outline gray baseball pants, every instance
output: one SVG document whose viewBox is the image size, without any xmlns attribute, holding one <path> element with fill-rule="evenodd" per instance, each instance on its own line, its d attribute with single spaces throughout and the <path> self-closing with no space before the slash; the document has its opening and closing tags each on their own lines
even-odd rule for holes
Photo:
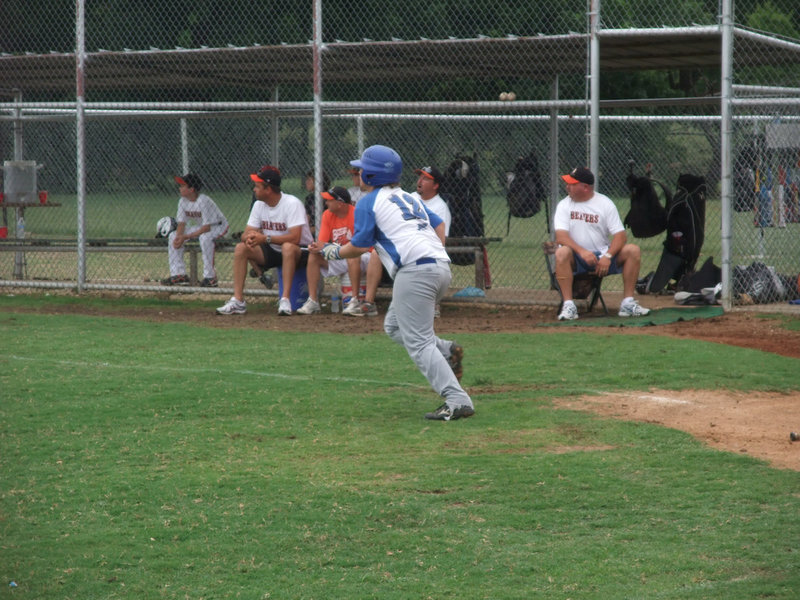
<svg viewBox="0 0 800 600">
<path fill-rule="evenodd" d="M 449 264 L 445 260 L 420 265 L 412 264 L 401 268 L 397 273 L 394 280 L 392 300 L 384 320 L 384 330 L 396 342 L 404 346 L 413 361 L 435 391 L 444 398 L 448 406 L 453 409 L 463 405 L 473 407 L 473 403 L 456 378 L 448 362 L 452 342 L 438 338 L 434 332 L 434 317 L 435 305 L 446 293 L 452 277 Z"/>
</svg>

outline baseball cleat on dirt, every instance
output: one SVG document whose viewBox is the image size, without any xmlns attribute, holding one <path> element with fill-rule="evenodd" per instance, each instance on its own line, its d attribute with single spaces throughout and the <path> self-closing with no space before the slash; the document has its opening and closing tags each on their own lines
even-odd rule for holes
<svg viewBox="0 0 800 600">
<path fill-rule="evenodd" d="M 185 275 L 176 275 L 163 279 L 161 282 L 162 285 L 169 286 L 173 286 L 177 285 L 182 286 L 188 286 L 190 283 L 189 278 Z"/>
<path fill-rule="evenodd" d="M 618 314 L 621 317 L 632 317 L 645 316 L 649 314 L 650 310 L 639 305 L 636 300 L 632 300 L 621 305 Z"/>
<path fill-rule="evenodd" d="M 315 314 L 321 312 L 321 308 L 318 302 L 310 298 L 308 298 L 303 305 L 297 311 L 298 314 L 307 315 Z"/>
<path fill-rule="evenodd" d="M 357 316 L 361 312 L 360 303 L 357 299 L 353 298 L 347 304 L 342 313 L 346 315 L 353 316 Z"/>
<path fill-rule="evenodd" d="M 279 302 L 278 311 L 278 316 L 289 316 L 292 314 L 291 301 L 287 298 L 281 298 Z"/>
<path fill-rule="evenodd" d="M 239 300 L 232 296 L 225 305 L 216 309 L 216 313 L 221 315 L 246 314 L 246 302 Z"/>
<path fill-rule="evenodd" d="M 346 315 L 351 316 L 362 317 L 364 316 L 373 317 L 378 315 L 378 310 L 376 304 L 373 302 L 368 302 L 364 301 L 359 303 L 358 310 L 351 312 L 345 312 Z"/>
<path fill-rule="evenodd" d="M 558 316 L 558 320 L 577 320 L 579 317 L 577 309 L 574 303 L 570 302 L 565 302 L 559 315 Z"/>
</svg>

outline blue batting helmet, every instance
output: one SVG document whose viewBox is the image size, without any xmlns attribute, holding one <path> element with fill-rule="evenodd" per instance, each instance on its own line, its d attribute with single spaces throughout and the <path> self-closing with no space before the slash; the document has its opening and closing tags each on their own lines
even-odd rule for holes
<svg viewBox="0 0 800 600">
<path fill-rule="evenodd" d="M 361 177 L 365 184 L 375 187 L 398 182 L 402 171 L 402 159 L 396 151 L 388 147 L 380 145 L 374 145 L 365 149 L 360 159 L 351 161 L 350 164 L 362 170 Z"/>
</svg>

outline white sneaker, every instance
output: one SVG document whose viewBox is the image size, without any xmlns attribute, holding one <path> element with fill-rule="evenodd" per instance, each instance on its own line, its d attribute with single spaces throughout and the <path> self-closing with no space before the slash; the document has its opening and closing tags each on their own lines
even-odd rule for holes
<svg viewBox="0 0 800 600">
<path fill-rule="evenodd" d="M 574 303 L 570 301 L 565 301 L 560 313 L 558 316 L 558 320 L 577 320 L 579 317 L 578 313 L 577 308 Z"/>
<path fill-rule="evenodd" d="M 223 306 L 216 309 L 216 313 L 221 315 L 246 314 L 246 302 L 239 300 L 232 296 Z"/>
<path fill-rule="evenodd" d="M 287 298 L 281 298 L 279 302 L 278 311 L 278 315 L 283 316 L 290 316 L 292 313 L 291 301 Z"/>
<path fill-rule="evenodd" d="M 347 304 L 343 311 L 342 310 L 343 314 L 351 316 L 357 315 L 361 312 L 360 303 L 357 299 L 353 298 Z"/>
<path fill-rule="evenodd" d="M 619 317 L 646 316 L 651 310 L 640 306 L 636 300 L 633 300 L 628 302 L 621 305 L 618 313 Z"/>
<path fill-rule="evenodd" d="M 298 314 L 309 315 L 319 313 L 321 312 L 321 308 L 318 302 L 310 298 L 308 298 L 301 308 L 296 311 Z"/>
</svg>

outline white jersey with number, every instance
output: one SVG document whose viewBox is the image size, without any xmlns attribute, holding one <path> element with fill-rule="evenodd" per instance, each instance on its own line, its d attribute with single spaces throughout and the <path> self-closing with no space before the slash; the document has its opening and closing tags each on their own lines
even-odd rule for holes
<svg viewBox="0 0 800 600">
<path fill-rule="evenodd" d="M 208 196 L 200 193 L 195 201 L 191 201 L 183 197 L 179 198 L 176 220 L 178 223 L 182 222 L 186 224 L 186 231 L 191 231 L 204 225 L 208 225 L 213 227 L 219 225 L 224 225 L 223 229 L 227 228 L 227 220 L 221 211 L 212 199 Z"/>
<path fill-rule="evenodd" d="M 610 241 L 610 237 L 624 230 L 624 226 L 620 218 L 618 210 L 612 200 L 605 195 L 595 192 L 591 199 L 581 202 L 575 202 L 570 197 L 566 197 L 560 201 L 556 208 L 554 216 L 554 229 L 567 231 L 572 239 L 579 245 L 589 251 L 603 253 L 607 252 Z"/>
<path fill-rule="evenodd" d="M 438 194 L 427 200 L 422 199 L 416 191 L 411 194 L 424 203 L 429 210 L 439 216 L 445 222 L 445 237 L 449 236 L 449 232 L 452 219 L 450 210 L 443 198 Z"/>
<path fill-rule="evenodd" d="M 273 236 L 284 235 L 293 227 L 301 226 L 301 233 L 300 246 L 308 246 L 313 240 L 309 226 L 306 212 L 303 202 L 298 198 L 289 194 L 281 193 L 281 200 L 273 207 L 260 200 L 254 202 L 247 224 L 249 226 L 258 229 L 265 235 Z M 270 244 L 273 249 L 280 253 L 281 249 L 279 244 Z"/>
<path fill-rule="evenodd" d="M 438 225 L 443 222 L 441 218 L 427 209 L 421 201 L 398 187 L 383 187 L 372 191 L 361 199 L 355 208 L 355 230 L 350 242 L 355 246 L 362 248 L 375 247 L 384 266 L 392 277 L 405 265 L 413 264 L 420 259 L 433 259 L 450 262 L 448 255 L 435 230 Z"/>
</svg>

